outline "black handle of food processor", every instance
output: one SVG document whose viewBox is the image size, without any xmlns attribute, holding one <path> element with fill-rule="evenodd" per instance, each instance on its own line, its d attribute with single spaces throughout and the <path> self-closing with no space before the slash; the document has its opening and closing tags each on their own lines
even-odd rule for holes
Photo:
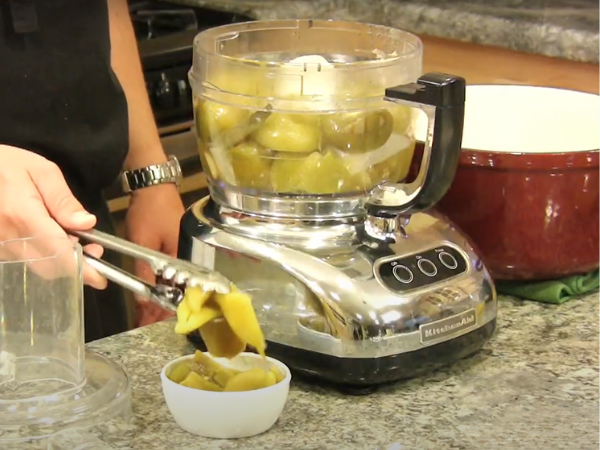
<svg viewBox="0 0 600 450">
<path fill-rule="evenodd" d="M 435 108 L 435 116 L 433 138 L 431 145 L 430 159 L 421 188 L 415 197 L 401 205 L 387 205 L 383 202 L 368 202 L 365 206 L 369 214 L 377 216 L 396 216 L 400 214 L 408 215 L 428 209 L 438 202 L 446 193 L 451 185 L 457 168 L 461 150 L 464 119 L 466 83 L 465 78 L 439 73 L 428 73 L 419 78 L 416 83 L 397 86 L 386 90 L 386 98 L 401 100 L 417 104 L 430 106 Z"/>
</svg>

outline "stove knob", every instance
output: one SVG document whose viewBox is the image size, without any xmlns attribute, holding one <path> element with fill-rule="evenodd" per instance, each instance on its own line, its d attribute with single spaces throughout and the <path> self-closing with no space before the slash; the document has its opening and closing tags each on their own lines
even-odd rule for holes
<svg viewBox="0 0 600 450">
<path fill-rule="evenodd" d="M 171 87 L 171 84 L 165 74 L 163 73 L 155 91 L 155 97 L 157 104 L 160 108 L 169 109 L 175 107 L 175 102 L 174 93 Z"/>
<path fill-rule="evenodd" d="M 189 92 L 187 83 L 183 80 L 179 80 L 177 83 L 178 93 L 179 106 L 187 108 L 192 106 L 192 97 L 190 92 Z"/>
</svg>

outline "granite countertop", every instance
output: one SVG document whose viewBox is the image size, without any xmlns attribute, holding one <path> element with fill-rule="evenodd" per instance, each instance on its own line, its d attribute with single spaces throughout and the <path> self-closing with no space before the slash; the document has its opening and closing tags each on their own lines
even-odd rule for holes
<svg viewBox="0 0 600 450">
<path fill-rule="evenodd" d="M 89 344 L 90 349 L 104 353 L 122 364 L 131 377 L 136 430 L 127 448 L 146 450 L 173 448 L 180 449 L 267 449 L 330 450 L 347 449 L 366 450 L 385 449 L 397 442 L 403 445 L 403 450 L 454 449 L 470 450 L 499 449 L 597 450 L 599 445 L 598 359 L 598 292 L 559 306 L 550 306 L 501 296 L 498 333 L 477 355 L 431 375 L 385 387 L 368 396 L 345 396 L 332 389 L 293 380 L 288 402 L 278 423 L 267 433 L 252 438 L 228 441 L 203 439 L 184 432 L 173 421 L 163 400 L 159 377 L 160 370 L 169 360 L 192 351 L 185 339 L 172 333 L 173 323 L 165 322 L 139 329 Z"/>
<path fill-rule="evenodd" d="M 597 0 L 377 0 L 370 1 L 360 0 L 168 0 L 177 3 L 232 11 L 258 19 L 304 18 L 340 19 L 384 24 L 417 33 L 488 45 L 498 46 L 520 51 L 592 63 L 599 62 L 599 6 Z"/>
</svg>

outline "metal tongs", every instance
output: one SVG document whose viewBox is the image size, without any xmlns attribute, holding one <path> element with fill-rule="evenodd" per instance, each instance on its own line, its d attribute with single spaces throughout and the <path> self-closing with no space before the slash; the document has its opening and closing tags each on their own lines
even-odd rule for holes
<svg viewBox="0 0 600 450">
<path fill-rule="evenodd" d="M 196 286 L 207 292 L 212 291 L 224 294 L 229 293 L 231 289 L 231 282 L 219 273 L 205 269 L 190 262 L 169 257 L 159 252 L 154 251 L 106 233 L 94 229 L 86 232 L 68 232 L 73 235 L 90 243 L 96 243 L 103 247 L 148 263 L 156 276 L 172 285 L 158 283 L 154 285 L 150 284 L 123 270 L 103 260 L 84 253 L 84 259 L 92 268 L 107 279 L 136 294 L 158 304 L 167 309 L 174 311 L 183 299 L 184 292 L 181 286 Z"/>
</svg>

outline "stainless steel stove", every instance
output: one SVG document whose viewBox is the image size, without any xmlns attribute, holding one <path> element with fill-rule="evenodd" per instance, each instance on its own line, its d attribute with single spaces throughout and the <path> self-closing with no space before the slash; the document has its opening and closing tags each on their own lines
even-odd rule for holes
<svg viewBox="0 0 600 450">
<path fill-rule="evenodd" d="M 212 27 L 230 23 L 252 20 L 248 17 L 204 8 L 195 8 L 157 1 L 130 1 L 130 12 L 136 34 L 148 92 L 159 128 L 164 129 L 185 123 L 190 124 L 193 118 L 192 97 L 187 76 L 192 63 L 192 49 L 193 39 L 199 32 Z"/>
<path fill-rule="evenodd" d="M 191 175 L 202 170 L 197 151 L 197 143 L 192 129 L 193 119 L 192 95 L 187 77 L 188 72 L 192 64 L 192 52 L 193 38 L 201 31 L 209 28 L 226 24 L 252 20 L 250 17 L 201 7 L 190 7 L 161 1 L 129 0 L 130 13 L 135 31 L 148 94 L 166 153 L 175 155 L 182 165 L 184 175 Z M 123 195 L 119 182 L 105 192 L 109 200 Z"/>
</svg>

